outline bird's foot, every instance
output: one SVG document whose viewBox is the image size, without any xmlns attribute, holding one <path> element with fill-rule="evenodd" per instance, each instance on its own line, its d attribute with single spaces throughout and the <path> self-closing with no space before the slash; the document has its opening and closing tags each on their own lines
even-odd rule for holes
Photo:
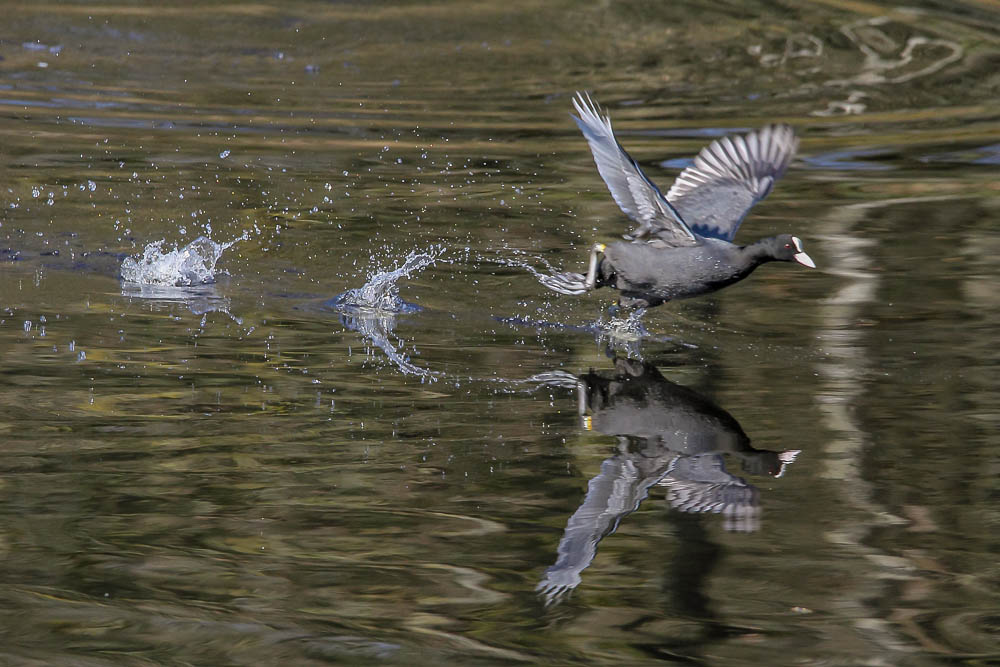
<svg viewBox="0 0 1000 667">
<path fill-rule="evenodd" d="M 538 279 L 541 284 L 552 290 L 563 294 L 572 295 L 583 294 L 593 288 L 587 286 L 585 276 L 581 274 L 572 272 L 565 272 L 550 275 L 538 274 Z"/>
</svg>

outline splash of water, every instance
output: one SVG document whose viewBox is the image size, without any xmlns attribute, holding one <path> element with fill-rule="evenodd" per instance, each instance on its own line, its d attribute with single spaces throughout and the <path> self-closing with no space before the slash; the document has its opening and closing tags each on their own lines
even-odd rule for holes
<svg viewBox="0 0 1000 667">
<path fill-rule="evenodd" d="M 616 315 L 610 315 L 607 321 L 602 317 L 595 323 L 598 329 L 610 338 L 617 338 L 626 340 L 631 339 L 641 339 L 650 335 L 643 323 L 641 314 L 634 311 L 624 317 L 620 317 Z"/>
<path fill-rule="evenodd" d="M 245 235 L 230 242 L 218 243 L 205 236 L 199 237 L 184 247 L 163 251 L 165 239 L 147 244 L 141 257 L 128 257 L 122 262 L 121 277 L 125 282 L 146 285 L 175 286 L 188 286 L 214 283 L 216 264 L 224 251 L 236 243 L 248 237 Z"/>
<path fill-rule="evenodd" d="M 359 332 L 375 347 L 381 349 L 388 359 L 404 374 L 415 375 L 426 381 L 435 381 L 440 374 L 417 366 L 391 342 L 390 336 L 395 326 L 395 314 L 420 311 L 419 307 L 402 300 L 399 295 L 398 281 L 438 261 L 445 252 L 444 246 L 432 246 L 426 250 L 410 252 L 400 265 L 391 270 L 376 270 L 369 274 L 365 286 L 348 290 L 328 301 L 325 305 L 341 312 L 341 321 L 348 328 Z"/>
<path fill-rule="evenodd" d="M 537 255 L 518 249 L 504 248 L 510 254 L 506 255 L 494 254 L 488 255 L 480 254 L 477 259 L 481 261 L 514 268 L 524 269 L 530 273 L 544 285 L 550 274 L 561 273 L 560 269 L 551 264 L 545 257 Z M 539 271 L 532 262 L 538 262 L 542 264 L 546 273 Z"/>
<path fill-rule="evenodd" d="M 402 300 L 399 295 L 398 280 L 435 263 L 444 254 L 444 247 L 434 246 L 422 252 L 411 252 L 399 266 L 389 271 L 377 271 L 369 274 L 366 284 L 361 287 L 348 290 L 330 300 L 329 305 L 339 310 L 368 309 L 392 313 L 411 312 L 419 308 Z"/>
</svg>

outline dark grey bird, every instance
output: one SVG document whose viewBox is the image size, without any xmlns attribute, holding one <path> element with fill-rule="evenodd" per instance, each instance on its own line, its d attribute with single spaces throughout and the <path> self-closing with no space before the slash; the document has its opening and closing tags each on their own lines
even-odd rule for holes
<svg viewBox="0 0 1000 667">
<path fill-rule="evenodd" d="M 736 458 L 748 474 L 780 477 L 799 454 L 799 450 L 772 451 L 755 449 L 735 417 L 692 389 L 668 381 L 652 364 L 618 357 L 613 372 L 591 372 L 578 376 L 560 370 L 537 375 L 533 379 L 547 385 L 577 389 L 582 428 L 615 437 L 619 443 L 612 456 L 602 462 L 600 472 L 589 481 L 585 499 L 568 521 L 558 548 L 558 561 L 546 571 L 543 581 L 537 587 L 549 604 L 558 601 L 581 582 L 581 574 L 592 562 L 602 539 L 615 532 L 621 520 L 639 507 L 656 484 L 667 489 L 667 502 L 678 511 L 693 513 L 709 512 L 724 515 L 727 530 L 756 531 L 759 519 L 759 491 L 754 485 L 726 470 L 725 455 Z"/>
<path fill-rule="evenodd" d="M 731 242 L 750 208 L 767 196 L 790 162 L 799 142 L 788 125 L 769 125 L 745 135 L 726 137 L 710 143 L 678 177 L 665 197 L 615 138 L 610 119 L 585 93 L 578 93 L 572 104 L 580 117 L 572 116 L 588 142 L 598 169 L 617 204 L 638 226 L 625 236 L 626 242 L 597 243 L 591 251 L 587 275 L 569 272 L 540 277 L 542 284 L 555 291 L 575 296 L 603 286 L 619 290 L 619 305 L 638 309 L 632 314 L 638 318 L 646 309 L 670 301 L 712 292 L 744 279 L 760 265 L 772 261 L 788 261 L 816 268 L 799 238 L 785 233 L 743 246 Z"/>
</svg>

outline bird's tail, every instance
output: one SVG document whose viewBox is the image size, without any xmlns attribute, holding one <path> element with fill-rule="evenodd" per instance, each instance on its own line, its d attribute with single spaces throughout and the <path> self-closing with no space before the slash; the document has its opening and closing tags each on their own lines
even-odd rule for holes
<svg viewBox="0 0 1000 667">
<path fill-rule="evenodd" d="M 552 290 L 563 294 L 572 295 L 577 295 L 587 293 L 589 289 L 586 283 L 586 278 L 583 274 L 572 272 L 564 272 L 549 275 L 543 274 L 538 274 L 538 279 L 541 284 Z"/>
</svg>

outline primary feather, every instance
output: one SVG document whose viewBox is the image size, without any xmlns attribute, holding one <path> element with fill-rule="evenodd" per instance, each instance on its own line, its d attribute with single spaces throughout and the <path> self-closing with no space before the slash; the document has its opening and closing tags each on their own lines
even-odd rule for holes
<svg viewBox="0 0 1000 667">
<path fill-rule="evenodd" d="M 660 246 L 679 247 L 697 245 L 701 236 L 731 241 L 748 211 L 767 195 L 788 166 L 798 146 L 794 131 L 787 125 L 770 125 L 742 136 L 725 137 L 712 142 L 695 157 L 692 165 L 683 170 L 665 196 L 646 176 L 641 169 L 615 138 L 610 119 L 587 94 L 578 92 L 572 103 L 580 117 L 573 117 L 589 144 L 599 171 L 619 207 L 638 225 L 627 238 Z"/>
<path fill-rule="evenodd" d="M 579 93 L 572 103 L 580 117 L 573 117 L 589 144 L 598 170 L 619 207 L 639 225 L 632 233 L 632 237 L 638 239 L 654 235 L 668 246 L 688 246 L 697 244 L 696 236 L 662 193 L 645 175 L 639 166 L 616 140 L 609 117 L 600 115 L 598 106 L 585 93 Z"/>
</svg>

